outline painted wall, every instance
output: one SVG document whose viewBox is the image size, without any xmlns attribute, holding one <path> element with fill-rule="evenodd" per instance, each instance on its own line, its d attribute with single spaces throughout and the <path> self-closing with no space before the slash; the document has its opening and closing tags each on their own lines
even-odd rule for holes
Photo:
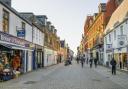
<svg viewBox="0 0 128 89">
<path fill-rule="evenodd" d="M 112 54 L 114 52 L 115 53 L 126 53 L 127 51 L 127 50 L 126 46 L 128 43 L 128 20 L 125 21 L 117 26 L 117 27 L 114 28 L 113 31 L 112 31 L 104 37 L 104 56 L 105 54 L 104 58 L 104 62 L 108 61 L 108 59 L 109 59 L 107 55 L 110 54 Z M 121 35 L 121 31 L 121 26 L 123 26 L 123 34 L 122 35 L 125 35 L 126 37 L 125 43 L 126 41 L 125 45 L 126 44 L 125 46 L 124 44 L 124 47 L 119 50 L 117 49 L 120 48 L 118 44 L 118 36 Z M 113 52 L 111 52 L 107 53 L 106 52 L 107 48 L 106 47 L 107 44 L 112 44 L 112 48 L 114 48 Z"/>
<path fill-rule="evenodd" d="M 32 26 L 30 25 L 25 21 L 16 15 L 8 9 L 1 4 L 0 5 L 0 31 L 2 31 L 2 25 L 3 13 L 3 9 L 4 9 L 9 12 L 9 34 L 14 35 L 12 36 L 17 36 L 17 31 L 15 30 L 20 30 L 22 25 L 22 22 L 24 22 L 26 26 L 26 30 L 25 28 L 26 31 L 25 40 L 32 42 Z"/>
<path fill-rule="evenodd" d="M 57 52 L 53 50 L 46 48 L 44 48 L 44 66 L 49 66 L 57 63 Z"/>
<path fill-rule="evenodd" d="M 33 43 L 43 46 L 44 46 L 44 33 L 40 31 L 37 27 L 34 26 L 33 29 Z"/>
</svg>

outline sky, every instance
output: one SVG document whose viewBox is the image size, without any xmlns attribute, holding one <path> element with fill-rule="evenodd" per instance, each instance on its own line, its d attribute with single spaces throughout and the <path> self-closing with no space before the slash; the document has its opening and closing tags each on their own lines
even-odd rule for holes
<svg viewBox="0 0 128 89">
<path fill-rule="evenodd" d="M 71 49 L 76 53 L 77 49 L 77 47 L 78 45 L 79 47 L 82 36 L 82 35 L 84 32 L 84 25 L 86 18 L 86 16 L 98 12 L 98 7 L 99 3 L 103 3 L 109 1 L 107 0 L 12 0 L 12 7 L 16 9 L 19 12 L 32 12 L 36 15 L 47 15 L 48 19 L 48 21 L 51 21 L 52 25 L 54 25 L 57 30 L 57 33 L 61 40 L 65 39 Z"/>
</svg>

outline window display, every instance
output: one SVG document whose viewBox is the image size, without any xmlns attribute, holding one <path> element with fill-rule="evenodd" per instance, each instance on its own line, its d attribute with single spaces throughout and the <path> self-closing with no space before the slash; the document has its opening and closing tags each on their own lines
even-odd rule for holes
<svg viewBox="0 0 128 89">
<path fill-rule="evenodd" d="M 21 73 L 21 59 L 20 55 L 21 51 L 17 50 L 11 50 L 12 51 L 8 50 L 7 51 L 5 50 L 1 50 L 0 53 L 0 80 L 6 81 L 11 79 L 14 78 L 18 77 Z M 13 55 L 12 52 L 13 51 Z"/>
</svg>

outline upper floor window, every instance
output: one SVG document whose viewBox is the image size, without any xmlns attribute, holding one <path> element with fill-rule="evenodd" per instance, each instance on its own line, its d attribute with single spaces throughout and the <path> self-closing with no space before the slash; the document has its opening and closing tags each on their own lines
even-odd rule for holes
<svg viewBox="0 0 128 89">
<path fill-rule="evenodd" d="M 111 42 L 111 34 L 109 34 L 109 42 Z"/>
<path fill-rule="evenodd" d="M 24 22 L 22 22 L 22 29 L 25 30 L 26 26 Z"/>
<path fill-rule="evenodd" d="M 114 39 L 116 39 L 116 30 L 114 30 Z"/>
<path fill-rule="evenodd" d="M 107 37 L 105 37 L 105 41 L 107 44 Z"/>
<path fill-rule="evenodd" d="M 9 30 L 9 12 L 4 9 L 3 10 L 3 32 L 7 32 L 8 34 Z"/>
<path fill-rule="evenodd" d="M 121 26 L 120 29 L 120 34 L 123 35 L 123 26 Z"/>
<path fill-rule="evenodd" d="M 21 27 L 24 33 L 23 32 L 24 36 L 21 38 L 25 39 L 26 30 L 25 32 L 26 24 L 23 22 L 21 22 L 21 26 L 23 27 Z"/>
</svg>

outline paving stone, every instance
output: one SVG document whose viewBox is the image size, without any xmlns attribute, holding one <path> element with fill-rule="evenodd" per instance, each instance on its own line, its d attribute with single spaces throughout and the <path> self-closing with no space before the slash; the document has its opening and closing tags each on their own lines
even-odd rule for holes
<svg viewBox="0 0 128 89">
<path fill-rule="evenodd" d="M 50 67 L 45 69 L 41 69 L 37 71 L 32 72 L 28 74 L 24 75 L 17 79 L 7 82 L 0 84 L 0 89 L 127 89 L 127 87 L 128 83 L 125 81 L 128 81 L 126 78 L 127 77 L 128 79 L 128 77 L 126 74 L 119 72 L 118 71 L 116 76 L 112 76 L 110 71 L 111 70 L 106 68 L 99 66 L 101 67 L 95 68 L 90 69 L 88 65 L 85 65 L 82 69 L 80 64 L 73 63 L 72 65 L 68 66 L 64 66 L 64 64 L 61 64 Z M 30 81 L 30 84 L 25 84 L 28 83 L 29 83 Z"/>
</svg>

